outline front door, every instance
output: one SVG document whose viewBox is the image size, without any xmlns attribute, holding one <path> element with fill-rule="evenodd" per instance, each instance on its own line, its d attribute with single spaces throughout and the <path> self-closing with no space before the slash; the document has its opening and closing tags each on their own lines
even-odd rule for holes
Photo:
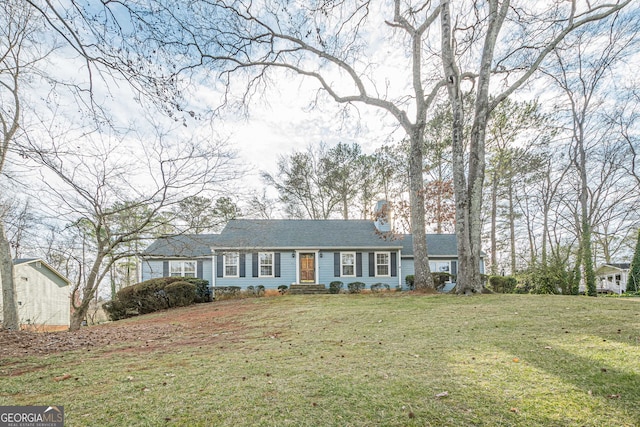
<svg viewBox="0 0 640 427">
<path fill-rule="evenodd" d="M 315 253 L 300 253 L 300 283 L 315 283 Z"/>
</svg>

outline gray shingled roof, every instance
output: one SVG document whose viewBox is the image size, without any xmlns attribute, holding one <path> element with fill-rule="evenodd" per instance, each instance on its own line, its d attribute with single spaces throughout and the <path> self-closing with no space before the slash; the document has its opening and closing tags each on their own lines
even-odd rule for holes
<svg viewBox="0 0 640 427">
<path fill-rule="evenodd" d="M 609 266 L 623 270 L 627 270 L 630 269 L 630 263 L 608 263 L 604 265 L 607 266 Z"/>
<path fill-rule="evenodd" d="M 408 234 L 391 239 L 384 239 L 378 234 L 372 221 L 366 220 L 261 220 L 239 219 L 230 221 L 220 234 L 190 234 L 162 237 L 153 242 L 141 255 L 147 257 L 193 257 L 210 256 L 213 249 L 315 249 L 402 248 L 402 257 L 413 257 L 412 236 Z M 427 234 L 428 256 L 457 256 L 457 242 L 454 234 Z"/>
<path fill-rule="evenodd" d="M 457 256 L 457 242 L 455 234 L 427 234 L 426 238 L 427 242 L 427 250 L 429 257 L 440 256 Z M 411 234 L 404 235 L 401 241 L 403 246 L 401 253 L 402 257 L 413 257 L 413 239 Z"/>
<path fill-rule="evenodd" d="M 230 221 L 219 236 L 215 239 L 214 248 L 227 249 L 233 248 L 244 249 L 267 248 L 271 249 L 326 248 L 349 248 L 353 249 L 362 248 L 400 248 L 403 244 L 397 240 L 385 240 L 378 235 L 372 221 L 366 220 L 254 220 L 240 219 Z"/>
<path fill-rule="evenodd" d="M 161 237 L 156 240 L 146 249 L 142 253 L 143 256 L 152 257 L 190 257 L 211 256 L 211 247 L 216 239 L 220 235 L 214 234 L 184 234 L 178 235 Z"/>
</svg>

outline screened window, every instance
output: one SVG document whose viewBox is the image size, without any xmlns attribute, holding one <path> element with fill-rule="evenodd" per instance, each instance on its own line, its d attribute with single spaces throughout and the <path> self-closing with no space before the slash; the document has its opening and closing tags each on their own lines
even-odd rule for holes
<svg viewBox="0 0 640 427">
<path fill-rule="evenodd" d="M 239 273 L 239 254 L 236 252 L 232 252 L 230 253 L 225 253 L 224 258 L 224 277 L 238 277 Z"/>
<path fill-rule="evenodd" d="M 451 274 L 450 266 L 450 262 L 448 261 L 430 261 L 429 265 L 432 273 L 444 273 Z M 452 277 L 448 276 L 445 281 L 446 283 L 450 283 L 451 282 L 451 278 Z"/>
<path fill-rule="evenodd" d="M 450 262 L 448 261 L 431 261 L 429 264 L 431 272 L 438 273 L 450 273 Z"/>
<path fill-rule="evenodd" d="M 274 272 L 274 254 L 270 252 L 265 253 L 264 251 L 259 254 L 259 277 L 273 277 L 274 275 L 273 270 Z"/>
<path fill-rule="evenodd" d="M 390 252 L 379 252 L 375 254 L 376 266 L 376 276 L 390 276 Z"/>
<path fill-rule="evenodd" d="M 170 276 L 185 277 L 196 277 L 196 261 L 170 261 L 169 264 L 170 272 Z"/>
<path fill-rule="evenodd" d="M 341 254 L 341 276 L 346 277 L 355 277 L 356 273 L 355 268 L 356 258 L 356 254 L 353 252 L 346 252 Z"/>
</svg>

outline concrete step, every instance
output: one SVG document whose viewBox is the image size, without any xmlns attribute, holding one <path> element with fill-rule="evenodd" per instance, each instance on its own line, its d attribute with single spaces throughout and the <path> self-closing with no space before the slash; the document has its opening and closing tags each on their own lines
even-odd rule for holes
<svg viewBox="0 0 640 427">
<path fill-rule="evenodd" d="M 325 294 L 329 293 L 329 291 L 324 284 L 292 284 L 289 288 L 289 294 L 299 295 L 302 294 Z"/>
</svg>

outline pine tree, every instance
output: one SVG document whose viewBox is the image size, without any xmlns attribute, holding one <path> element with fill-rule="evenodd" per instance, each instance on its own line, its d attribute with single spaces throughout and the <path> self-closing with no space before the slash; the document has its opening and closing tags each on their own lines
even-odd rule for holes
<svg viewBox="0 0 640 427">
<path fill-rule="evenodd" d="M 629 275 L 626 292 L 638 292 L 640 289 L 640 229 L 638 229 L 638 236 L 633 259 L 631 263 Z"/>
</svg>

